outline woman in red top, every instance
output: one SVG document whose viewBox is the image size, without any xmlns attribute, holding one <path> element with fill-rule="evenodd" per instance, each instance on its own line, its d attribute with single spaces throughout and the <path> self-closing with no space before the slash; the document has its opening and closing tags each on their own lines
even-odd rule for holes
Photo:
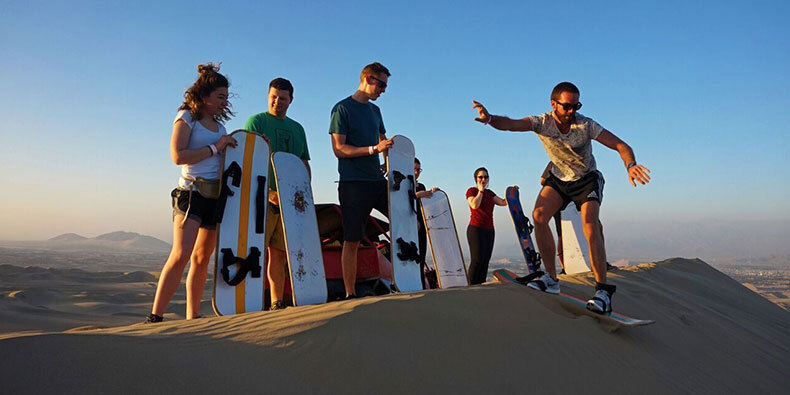
<svg viewBox="0 0 790 395">
<path fill-rule="evenodd" d="M 486 168 L 482 167 L 475 170 L 474 175 L 476 186 L 468 189 L 466 195 L 471 212 L 470 224 L 467 229 L 467 237 L 470 248 L 471 259 L 468 273 L 470 284 L 479 284 L 486 281 L 489 263 L 492 254 L 495 234 L 494 230 L 493 213 L 494 205 L 503 206 L 507 205 L 506 201 L 487 188 L 489 181 L 489 174 Z"/>
</svg>

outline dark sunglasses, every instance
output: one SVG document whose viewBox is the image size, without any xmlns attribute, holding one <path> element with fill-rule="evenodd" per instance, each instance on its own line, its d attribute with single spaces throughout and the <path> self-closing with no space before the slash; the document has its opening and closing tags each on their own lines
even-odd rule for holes
<svg viewBox="0 0 790 395">
<path fill-rule="evenodd" d="M 477 176 L 478 179 L 489 179 L 489 176 L 485 175 L 487 176 Z"/>
<path fill-rule="evenodd" d="M 555 100 L 555 101 L 558 105 L 562 106 L 565 111 L 569 111 L 569 110 L 573 109 L 577 111 L 581 108 L 582 108 L 582 104 L 581 102 L 573 103 L 563 103 Z"/>
<path fill-rule="evenodd" d="M 373 76 L 368 76 L 369 80 L 368 79 L 368 83 L 372 85 L 378 85 L 379 86 L 383 89 L 386 89 L 387 87 L 387 83 L 384 81 Z M 373 84 L 370 80 L 371 79 L 377 81 L 375 82 L 377 83 Z"/>
</svg>

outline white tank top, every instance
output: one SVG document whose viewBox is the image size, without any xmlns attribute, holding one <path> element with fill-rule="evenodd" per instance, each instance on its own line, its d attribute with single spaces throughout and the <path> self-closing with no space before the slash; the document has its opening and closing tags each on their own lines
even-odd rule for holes
<svg viewBox="0 0 790 395">
<path fill-rule="evenodd" d="M 191 131 L 188 143 L 186 149 L 196 149 L 203 148 L 211 144 L 215 144 L 219 140 L 221 136 L 226 134 L 226 129 L 220 122 L 218 125 L 218 132 L 214 132 L 204 127 L 200 122 L 193 119 L 188 110 L 180 110 L 174 120 L 174 123 L 181 119 L 190 127 Z M 189 189 L 191 182 L 187 179 L 200 177 L 208 179 L 218 179 L 220 176 L 220 155 L 216 155 L 193 164 L 186 164 L 181 166 L 181 176 L 178 182 L 180 188 Z"/>
</svg>

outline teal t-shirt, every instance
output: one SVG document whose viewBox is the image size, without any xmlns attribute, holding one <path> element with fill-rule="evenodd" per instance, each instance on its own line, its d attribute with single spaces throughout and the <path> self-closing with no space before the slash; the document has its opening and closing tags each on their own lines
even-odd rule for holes
<svg viewBox="0 0 790 395">
<path fill-rule="evenodd" d="M 329 134 L 341 134 L 346 136 L 346 144 L 357 147 L 365 147 L 378 144 L 380 134 L 386 133 L 380 110 L 374 103 L 360 103 L 349 96 L 336 104 L 331 111 L 331 118 L 329 130 Z M 338 159 L 338 170 L 341 181 L 374 181 L 383 179 L 380 167 L 379 154 L 375 155 Z"/>
<path fill-rule="evenodd" d="M 270 141 L 270 147 L 271 153 L 278 152 L 286 152 L 294 154 L 304 160 L 310 160 L 310 157 L 304 129 L 299 123 L 287 117 L 284 119 L 280 119 L 266 112 L 251 116 L 246 122 L 245 129 L 268 137 Z M 276 190 L 276 183 L 273 172 L 273 168 L 270 165 L 269 180 L 269 185 L 271 190 Z"/>
</svg>

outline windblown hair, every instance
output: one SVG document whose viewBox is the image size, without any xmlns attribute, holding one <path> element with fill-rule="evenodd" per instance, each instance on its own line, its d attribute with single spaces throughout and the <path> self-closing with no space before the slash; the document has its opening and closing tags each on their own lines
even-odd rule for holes
<svg viewBox="0 0 790 395">
<path fill-rule="evenodd" d="M 554 87 L 551 94 L 550 99 L 555 101 L 559 100 L 559 98 L 562 92 L 569 92 L 575 94 L 580 94 L 579 90 L 573 83 L 569 82 L 561 82 Z"/>
<path fill-rule="evenodd" d="M 293 98 L 293 94 L 294 90 L 293 86 L 290 81 L 284 78 L 276 78 L 269 83 L 269 88 L 274 88 L 278 90 L 287 90 L 289 93 L 292 100 Z"/>
<path fill-rule="evenodd" d="M 480 167 L 476 169 L 474 173 L 473 178 L 476 182 L 478 174 L 478 173 L 482 171 L 484 171 L 488 174 L 489 173 L 487 169 L 484 167 Z"/>
<path fill-rule="evenodd" d="M 378 62 L 374 62 L 364 67 L 360 75 L 360 81 L 364 80 L 366 76 L 377 74 L 384 74 L 388 77 L 391 76 L 390 72 L 385 66 Z"/>
<path fill-rule="evenodd" d="M 223 75 L 219 73 L 220 64 L 206 63 L 197 66 L 199 76 L 192 86 L 185 91 L 184 96 L 184 101 L 178 110 L 188 110 L 194 119 L 199 119 L 203 105 L 203 99 L 208 97 L 213 92 L 217 89 L 222 87 L 229 88 L 230 84 L 227 78 Z M 223 110 L 222 114 L 213 116 L 213 119 L 218 122 L 228 121 L 231 117 L 235 115 L 231 110 L 231 106 L 228 102 L 228 106 Z"/>
</svg>

